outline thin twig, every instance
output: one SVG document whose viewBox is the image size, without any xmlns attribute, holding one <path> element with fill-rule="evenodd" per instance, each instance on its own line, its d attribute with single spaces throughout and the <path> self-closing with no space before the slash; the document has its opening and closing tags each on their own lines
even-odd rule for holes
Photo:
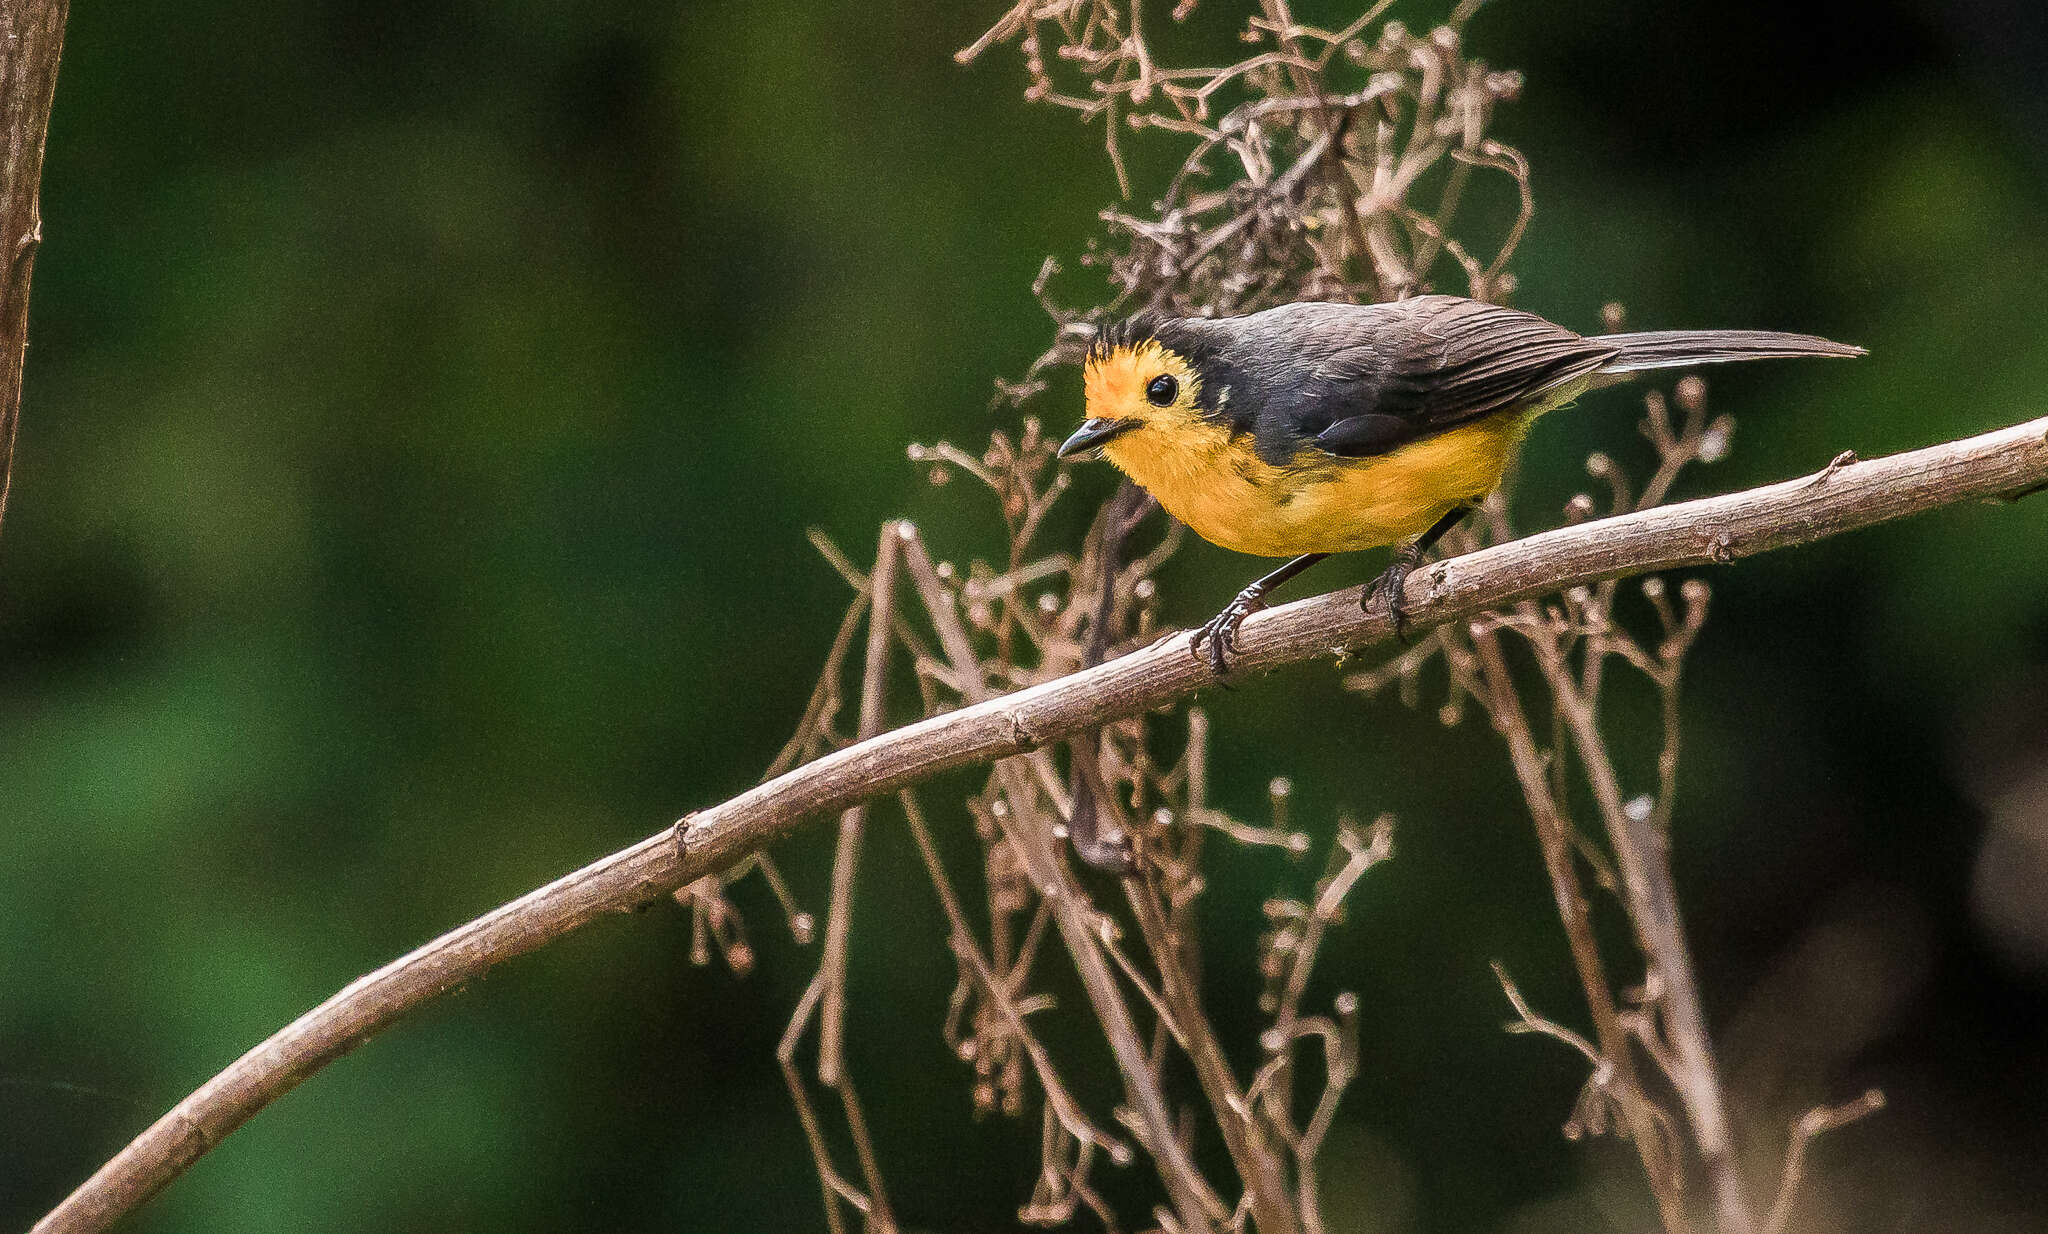
<svg viewBox="0 0 2048 1234">
<path fill-rule="evenodd" d="M 835 1087 L 844 1075 L 843 1058 L 845 982 L 852 896 L 866 818 L 866 803 L 851 807 L 842 815 L 819 978 L 826 983 L 821 1011 L 818 1072 L 820 1083 Z M 879 540 L 875 567 L 870 576 L 871 609 L 858 722 L 858 740 L 868 740 L 883 731 L 887 664 L 895 602 L 895 577 L 902 539 L 887 526 Z"/>
<path fill-rule="evenodd" d="M 1602 1089 L 1611 1097 L 1636 1148 L 1657 1205 L 1666 1234 L 1685 1234 L 1689 1227 L 1684 1214 L 1679 1173 L 1660 1126 L 1661 1114 L 1642 1089 L 1588 914 L 1588 908 L 1572 863 L 1571 842 L 1547 774 L 1546 760 L 1536 745 L 1493 627 L 1475 629 L 1472 640 L 1487 698 L 1487 710 L 1509 749 L 1510 760 L 1531 812 L 1554 898 L 1595 1027 L 1599 1054 L 1612 1078 Z"/>
<path fill-rule="evenodd" d="M 842 815 L 833 871 L 825 940 L 818 971 L 800 1001 L 778 1045 L 777 1060 L 793 1100 L 823 1188 L 827 1225 L 836 1234 L 844 1228 L 838 1204 L 842 1199 L 867 1217 L 868 1228 L 881 1234 L 897 1229 L 856 1088 L 845 1069 L 843 1053 L 844 1009 L 851 907 L 868 807 L 865 802 L 850 807 Z M 861 741 L 879 734 L 883 725 L 887 662 L 895 611 L 895 579 L 902 541 L 893 526 L 883 527 L 874 568 L 866 578 L 869 621 L 857 734 Z M 815 1016 L 819 1027 L 817 1074 L 820 1083 L 838 1093 L 866 1190 L 853 1187 L 835 1169 L 825 1134 L 795 1061 L 800 1038 Z M 825 677 L 836 679 L 836 656 Z"/>
<path fill-rule="evenodd" d="M 1613 1068 L 1601 1051 L 1578 1033 L 1534 1011 L 1500 962 L 1494 961 L 1490 966 L 1518 1019 L 1507 1025 L 1509 1033 L 1527 1033 L 1549 1037 L 1566 1045 L 1585 1058 L 1594 1069 L 1592 1083 L 1604 1092 L 1610 1086 Z"/>
<path fill-rule="evenodd" d="M 1667 837 L 1651 826 L 1649 809 L 1633 809 L 1625 798 L 1589 701 L 1580 694 L 1554 643 L 1539 637 L 1531 641 L 1590 783 L 1612 845 L 1630 915 L 1659 984 L 1663 1029 L 1673 1055 L 1670 1077 L 1678 1091 L 1711 1185 L 1721 1234 L 1752 1234 L 1757 1219 L 1741 1180 L 1723 1090 L 1714 1058 L 1671 879 Z"/>
<path fill-rule="evenodd" d="M 1156 899 L 1132 880 L 1125 880 L 1130 902 L 1159 967 L 1165 996 L 1181 1030 L 1185 1050 L 1247 1192 L 1244 1198 L 1262 1234 L 1292 1234 L 1300 1228 L 1298 1216 L 1286 1202 L 1285 1177 L 1279 1160 L 1262 1129 L 1249 1119 L 1246 1101 L 1201 1004 L 1197 983 L 1186 969 Z"/>
<path fill-rule="evenodd" d="M 1031 1062 L 1046 1096 L 1048 1107 L 1073 1139 L 1103 1149 L 1116 1163 L 1127 1163 L 1133 1158 L 1128 1146 L 1101 1131 L 1082 1111 L 1061 1082 L 1041 1044 L 1028 1029 L 1008 987 L 998 979 L 975 942 L 963 908 L 946 875 L 928 827 L 913 797 L 906 791 L 899 795 L 914 839 L 949 922 L 952 949 L 972 975 L 984 998 L 997 1013 Z"/>
<path fill-rule="evenodd" d="M 1799 1186 L 1803 1178 L 1805 1157 L 1812 1140 L 1820 1135 L 1871 1115 L 1884 1108 L 1887 1099 L 1880 1090 L 1873 1088 L 1852 1101 L 1833 1107 L 1820 1107 L 1809 1111 L 1793 1124 L 1776 1199 L 1763 1225 L 1761 1234 L 1783 1234 L 1789 1221 Z"/>
</svg>

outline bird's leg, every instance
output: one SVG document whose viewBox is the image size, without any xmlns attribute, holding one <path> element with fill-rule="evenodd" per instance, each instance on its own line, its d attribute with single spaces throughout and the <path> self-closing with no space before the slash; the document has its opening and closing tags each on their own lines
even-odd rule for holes
<svg viewBox="0 0 2048 1234">
<path fill-rule="evenodd" d="M 1326 557 L 1328 553 L 1310 553 L 1295 558 L 1247 586 L 1218 614 L 1191 636 L 1189 650 L 1198 659 L 1203 658 L 1203 643 L 1209 643 L 1208 660 L 1217 675 L 1224 676 L 1228 671 L 1228 656 L 1236 652 L 1236 633 L 1246 617 L 1266 607 L 1266 594 Z"/>
<path fill-rule="evenodd" d="M 1407 577 L 1421 562 L 1425 554 L 1444 535 L 1470 514 L 1475 507 L 1468 503 L 1462 503 L 1449 511 L 1428 529 L 1411 541 L 1397 548 L 1387 569 L 1363 590 L 1360 601 L 1362 609 L 1370 609 L 1375 599 L 1384 597 L 1398 637 L 1407 642 L 1407 620 L 1404 608 L 1404 585 Z"/>
</svg>

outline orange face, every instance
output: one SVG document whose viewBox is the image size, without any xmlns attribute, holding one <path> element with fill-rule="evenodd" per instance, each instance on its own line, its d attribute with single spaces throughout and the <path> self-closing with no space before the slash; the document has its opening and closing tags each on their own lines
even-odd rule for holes
<svg viewBox="0 0 2048 1234">
<path fill-rule="evenodd" d="M 1183 357 L 1152 339 L 1091 358 L 1084 369 L 1087 420 L 1077 438 L 1098 440 L 1103 457 L 1160 500 L 1173 513 L 1212 541 L 1228 544 L 1229 531 L 1204 518 L 1199 508 L 1221 489 L 1231 489 L 1253 470 L 1264 474 L 1273 470 L 1250 453 L 1248 441 L 1235 443 L 1226 427 L 1204 415 L 1197 401 L 1202 389 L 1200 376 Z"/>
<path fill-rule="evenodd" d="M 1083 374 L 1088 418 L 1113 421 L 1135 420 L 1145 424 L 1173 424 L 1197 415 L 1196 398 L 1200 390 L 1200 378 L 1182 357 L 1153 340 L 1147 340 L 1134 347 L 1119 347 L 1108 355 L 1090 359 Z"/>
<path fill-rule="evenodd" d="M 1067 445 L 1069 450 L 1098 447 L 1105 458 L 1149 489 L 1146 475 L 1192 465 L 1197 457 L 1227 445 L 1230 434 L 1201 410 L 1202 377 L 1184 357 L 1151 338 L 1091 356 L 1083 369 L 1087 420 Z"/>
</svg>

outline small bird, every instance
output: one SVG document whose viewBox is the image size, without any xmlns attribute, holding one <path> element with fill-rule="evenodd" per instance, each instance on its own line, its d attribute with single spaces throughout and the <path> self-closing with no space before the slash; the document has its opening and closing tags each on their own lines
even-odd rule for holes
<svg viewBox="0 0 2048 1234">
<path fill-rule="evenodd" d="M 1100 331 L 1084 365 L 1087 420 L 1059 448 L 1062 459 L 1096 450 L 1204 539 L 1235 552 L 1293 559 L 1252 583 L 1189 640 L 1191 652 L 1225 675 L 1239 627 L 1272 590 L 1326 556 L 1405 541 L 1384 573 L 1360 594 L 1363 608 L 1382 598 L 1405 636 L 1402 583 L 1427 550 L 1495 488 L 1535 416 L 1570 402 L 1597 382 L 1648 370 L 1767 358 L 1861 356 L 1864 349 L 1806 335 L 1748 330 L 1661 331 L 1582 336 L 1527 312 L 1455 296 L 1427 295 L 1381 304 L 1302 302 L 1223 320 L 1140 316 Z"/>
</svg>

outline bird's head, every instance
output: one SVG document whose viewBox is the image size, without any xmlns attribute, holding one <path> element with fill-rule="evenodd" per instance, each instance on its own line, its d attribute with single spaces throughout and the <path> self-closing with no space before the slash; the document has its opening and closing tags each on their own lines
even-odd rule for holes
<svg viewBox="0 0 2048 1234">
<path fill-rule="evenodd" d="M 1091 350 L 1083 370 L 1087 420 L 1060 446 L 1060 456 L 1067 459 L 1097 449 L 1127 474 L 1143 456 L 1162 449 L 1185 448 L 1189 434 L 1215 431 L 1204 414 L 1210 398 L 1194 348 L 1166 326 L 1141 320 L 1105 329 Z"/>
</svg>

